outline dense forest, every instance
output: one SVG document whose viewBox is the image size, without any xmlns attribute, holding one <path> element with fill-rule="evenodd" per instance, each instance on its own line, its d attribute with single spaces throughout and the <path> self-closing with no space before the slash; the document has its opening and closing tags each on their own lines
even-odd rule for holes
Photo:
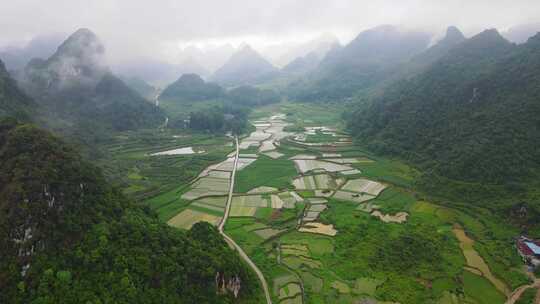
<svg viewBox="0 0 540 304">
<path fill-rule="evenodd" d="M 540 167 L 540 117 L 540 80 L 538 73 L 540 66 L 540 35 L 533 37 L 525 44 L 517 46 L 509 43 L 494 30 L 488 30 L 459 44 L 418 76 L 398 82 L 386 88 L 382 94 L 374 98 L 369 108 L 360 110 L 349 116 L 349 127 L 359 140 L 365 143 L 374 151 L 401 156 L 421 165 L 427 170 L 434 170 L 437 174 L 455 179 L 493 183 L 512 183 L 534 175 Z"/>
<path fill-rule="evenodd" d="M 161 223 L 153 213 L 134 204 L 107 183 L 99 170 L 85 161 L 70 147 L 54 136 L 31 125 L 18 123 L 13 119 L 4 119 L 0 124 L 0 235 L 1 248 L 0 285 L 1 290 L 0 303 L 49 303 L 53 302 L 74 303 L 87 302 L 144 303 L 198 303 L 231 302 L 236 291 L 240 299 L 248 299 L 257 289 L 256 280 L 213 227 L 205 223 L 196 224 L 190 231 L 180 231 Z"/>
</svg>

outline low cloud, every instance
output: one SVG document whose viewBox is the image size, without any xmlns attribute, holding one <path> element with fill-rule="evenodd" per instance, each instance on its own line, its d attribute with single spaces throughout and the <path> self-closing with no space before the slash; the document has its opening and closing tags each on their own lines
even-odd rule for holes
<svg viewBox="0 0 540 304">
<path fill-rule="evenodd" d="M 216 41 L 244 41 L 260 48 L 290 40 L 307 40 L 320 34 L 330 32 L 344 42 L 351 40 L 359 31 L 381 24 L 393 24 L 415 29 L 423 29 L 435 33 L 441 31 L 448 25 L 456 25 L 467 34 L 472 34 L 486 28 L 497 28 L 502 31 L 516 25 L 537 22 L 540 16 L 540 1 L 536 0 L 494 0 L 454 1 L 432 0 L 374 1 L 340 0 L 329 1 L 319 0 L 301 0 L 297 1 L 281 0 L 264 1 L 260 0 L 199 1 L 171 0 L 144 1 L 140 0 L 94 0 L 90 1 L 58 0 L 21 0 L 17 1 L 4 1 L 0 6 L 0 46 L 28 40 L 37 35 L 49 32 L 59 32 L 70 33 L 81 27 L 90 28 L 101 38 L 106 46 L 110 60 L 117 61 L 144 56 L 174 62 L 176 49 L 183 45 Z"/>
</svg>

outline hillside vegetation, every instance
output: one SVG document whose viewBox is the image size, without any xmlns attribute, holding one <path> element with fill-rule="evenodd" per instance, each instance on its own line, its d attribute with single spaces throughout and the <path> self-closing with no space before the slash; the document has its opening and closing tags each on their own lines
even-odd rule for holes
<svg viewBox="0 0 540 304">
<path fill-rule="evenodd" d="M 373 100 L 369 109 L 358 111 L 349 117 L 349 126 L 356 136 L 375 151 L 403 156 L 441 175 L 456 179 L 494 183 L 509 183 L 532 175 L 539 170 L 540 132 L 540 78 L 537 72 L 540 67 L 540 36 L 533 37 L 524 45 L 516 46 L 509 43 L 494 30 L 488 30 L 460 44 L 418 76 L 395 84 L 387 88 L 384 93 Z"/>
<path fill-rule="evenodd" d="M 26 124 L 19 124 L 13 120 L 5 120 L 0 123 L 0 219 L 1 264 L 0 269 L 0 303 L 49 303 L 53 302 L 72 303 L 90 302 L 141 303 L 225 303 L 233 301 L 235 289 L 238 293 L 238 302 L 257 301 L 256 281 L 234 252 L 228 246 L 214 227 L 204 223 L 195 225 L 190 231 L 180 231 L 163 224 L 148 210 L 135 205 L 109 186 L 98 169 L 80 158 L 74 150 L 47 132 Z"/>
</svg>

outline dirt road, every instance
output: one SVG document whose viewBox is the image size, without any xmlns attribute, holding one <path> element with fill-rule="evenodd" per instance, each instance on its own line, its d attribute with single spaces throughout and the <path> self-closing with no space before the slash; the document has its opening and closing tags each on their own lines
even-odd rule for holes
<svg viewBox="0 0 540 304">
<path fill-rule="evenodd" d="M 236 150 L 235 158 L 234 163 L 229 190 L 227 202 L 224 215 L 221 221 L 218 226 L 218 230 L 227 242 L 237 250 L 241 258 L 253 269 L 260 281 L 264 291 L 266 299 L 267 304 L 272 304 L 272 303 L 267 283 L 262 272 L 258 268 L 251 260 L 238 244 L 236 244 L 234 240 L 225 234 L 223 230 L 229 215 L 232 201 L 235 180 L 235 176 L 239 155 L 239 148 L 238 137 L 235 136 Z"/>
</svg>

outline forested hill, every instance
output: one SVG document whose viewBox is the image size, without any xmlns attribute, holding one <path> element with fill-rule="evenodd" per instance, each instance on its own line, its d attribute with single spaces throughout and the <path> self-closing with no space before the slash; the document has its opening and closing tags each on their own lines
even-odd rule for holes
<svg viewBox="0 0 540 304">
<path fill-rule="evenodd" d="M 22 88 L 30 95 L 46 110 L 50 121 L 62 120 L 67 121 L 66 125 L 85 126 L 90 130 L 100 128 L 118 130 L 159 126 L 164 120 L 164 114 L 158 109 L 144 100 L 138 93 L 128 87 L 119 79 L 113 75 L 105 62 L 105 49 L 96 35 L 87 29 L 80 29 L 74 33 L 58 47 L 57 51 L 47 60 L 39 59 L 34 59 L 29 62 L 20 76 L 19 82 Z"/>
<path fill-rule="evenodd" d="M 189 231 L 176 230 L 159 221 L 150 211 L 136 206 L 107 184 L 99 170 L 83 160 L 71 148 L 47 132 L 26 124 L 20 124 L 11 118 L 0 121 L 0 249 L 0 303 L 241 303 L 245 303 L 257 293 L 256 280 L 222 238 L 214 227 L 204 223 L 197 224 Z M 234 290 L 239 291 L 238 299 L 234 300 Z"/>
<path fill-rule="evenodd" d="M 160 96 L 160 99 L 178 102 L 188 102 L 217 99 L 225 96 L 225 90 L 217 84 L 209 82 L 205 82 L 198 74 L 183 74 L 178 80 L 166 87 Z"/>
<path fill-rule="evenodd" d="M 29 118 L 29 112 L 31 112 L 33 107 L 35 107 L 35 103 L 25 94 L 19 89 L 14 81 L 6 70 L 3 62 L 0 59 L 0 118 L 6 116 L 12 116 L 21 119 L 25 119 Z"/>
<path fill-rule="evenodd" d="M 487 30 L 457 45 L 418 76 L 394 84 L 386 88 L 383 94 L 375 98 L 367 110 L 360 110 L 349 116 L 348 125 L 354 135 L 373 150 L 396 155 L 409 159 L 444 176 L 460 180 L 500 183 L 511 183 L 531 176 L 540 169 L 540 73 L 540 34 L 530 38 L 527 43 L 517 46 L 508 42 L 495 30 Z"/>
</svg>

